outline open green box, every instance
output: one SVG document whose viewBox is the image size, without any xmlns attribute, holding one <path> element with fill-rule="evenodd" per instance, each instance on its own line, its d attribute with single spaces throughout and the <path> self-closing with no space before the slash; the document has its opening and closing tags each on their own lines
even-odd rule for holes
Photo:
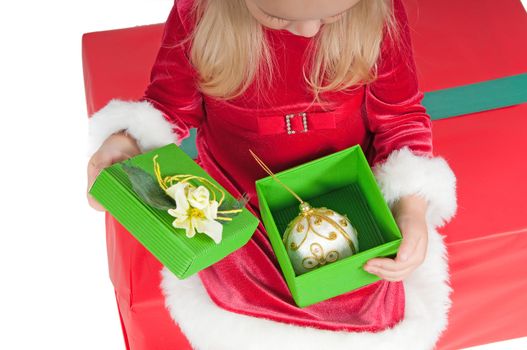
<svg viewBox="0 0 527 350">
<path fill-rule="evenodd" d="M 376 182 L 373 174 L 360 146 L 357 145 L 275 174 L 283 182 L 313 207 L 325 207 L 347 215 L 353 225 L 358 231 L 359 253 L 296 276 L 282 239 L 287 224 L 299 214 L 299 201 L 270 176 L 256 181 L 256 188 L 263 222 L 291 293 L 297 305 L 303 307 L 346 293 L 379 280 L 380 278 L 363 270 L 363 266 L 369 259 L 377 257 L 394 257 L 401 242 L 401 233 L 387 204 Z"/>
<path fill-rule="evenodd" d="M 172 223 L 174 218 L 165 211 L 153 207 L 146 203 L 136 194 L 126 173 L 122 167 L 122 161 L 103 169 L 90 189 L 89 193 L 147 249 L 164 265 L 180 279 L 188 277 L 220 260 L 229 254 L 246 244 L 255 231 L 259 221 L 247 208 L 224 225 L 221 243 L 217 244 L 209 237 L 201 232 L 190 238 L 186 237 L 185 230 L 173 227 Z M 130 163 L 141 168 L 154 177 L 153 157 L 157 154 L 162 176 L 181 174 L 192 174 L 206 178 L 223 190 L 227 198 L 232 198 L 231 194 L 227 191 L 191 158 L 175 144 L 171 143 L 167 145 L 139 155 L 129 159 Z"/>
</svg>

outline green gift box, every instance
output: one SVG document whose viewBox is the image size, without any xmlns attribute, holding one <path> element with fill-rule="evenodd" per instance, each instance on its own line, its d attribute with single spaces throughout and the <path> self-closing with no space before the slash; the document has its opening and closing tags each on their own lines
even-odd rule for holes
<svg viewBox="0 0 527 350">
<path fill-rule="evenodd" d="M 157 161 L 161 170 L 161 177 L 180 174 L 190 174 L 202 177 L 210 181 L 224 192 L 226 201 L 235 201 L 231 194 L 226 190 L 191 158 L 175 144 L 172 143 L 139 155 L 122 162 L 116 163 L 102 170 L 91 187 L 89 193 L 147 249 L 164 265 L 180 279 L 188 277 L 220 260 L 241 247 L 247 242 L 255 231 L 259 221 L 245 206 L 243 210 L 223 225 L 222 241 L 217 245 L 209 236 L 199 232 L 192 238 L 187 237 L 184 229 L 176 228 L 172 225 L 175 218 L 166 211 L 150 206 L 134 191 L 131 181 L 123 168 L 123 162 L 139 167 L 151 175 L 155 181 L 153 157 L 158 154 Z M 176 204 L 174 200 L 174 209 Z"/>
<path fill-rule="evenodd" d="M 280 180 L 313 207 L 326 207 L 347 216 L 358 232 L 359 248 L 358 253 L 322 266 L 300 275 L 296 275 L 282 239 L 288 223 L 299 214 L 299 201 L 275 180 L 270 176 L 255 181 L 262 219 L 286 281 L 296 304 L 300 307 L 305 307 L 359 288 L 379 280 L 379 277 L 364 271 L 363 266 L 369 259 L 380 257 L 394 257 L 401 242 L 401 233 L 387 204 L 377 184 L 374 176 L 360 146 L 357 145 L 275 174 Z"/>
</svg>

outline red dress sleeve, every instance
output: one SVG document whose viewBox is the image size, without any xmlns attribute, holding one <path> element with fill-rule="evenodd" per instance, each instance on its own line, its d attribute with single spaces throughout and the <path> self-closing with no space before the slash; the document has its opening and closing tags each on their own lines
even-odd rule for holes
<svg viewBox="0 0 527 350">
<path fill-rule="evenodd" d="M 189 129 L 199 127 L 204 118 L 203 98 L 197 87 L 197 72 L 191 64 L 188 54 L 189 42 L 181 44 L 188 34 L 188 1 L 175 1 L 165 24 L 161 45 L 151 71 L 150 81 L 140 101 L 148 101 L 163 114 L 165 118 L 172 124 L 179 141 L 189 136 Z"/>
<path fill-rule="evenodd" d="M 378 63 L 378 79 L 366 86 L 365 104 L 366 122 L 368 129 L 373 135 L 373 142 L 374 154 L 371 166 L 386 159 L 391 152 L 407 145 L 414 154 L 432 156 L 432 134 L 430 118 L 421 102 L 424 94 L 419 91 L 407 17 L 405 9 L 401 0 L 393 0 L 393 8 L 398 30 L 398 43 L 385 34 L 381 47 L 381 53 Z"/>
</svg>

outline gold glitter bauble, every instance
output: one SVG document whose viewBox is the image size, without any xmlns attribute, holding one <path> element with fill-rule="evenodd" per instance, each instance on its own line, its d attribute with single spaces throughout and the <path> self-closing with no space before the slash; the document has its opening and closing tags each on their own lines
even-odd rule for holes
<svg viewBox="0 0 527 350">
<path fill-rule="evenodd" d="M 283 240 L 296 274 L 299 275 L 325 265 L 352 255 L 358 252 L 358 237 L 357 232 L 347 217 L 335 211 L 325 207 L 313 208 L 306 202 L 300 203 L 300 214 L 289 223 L 283 236 Z"/>
</svg>

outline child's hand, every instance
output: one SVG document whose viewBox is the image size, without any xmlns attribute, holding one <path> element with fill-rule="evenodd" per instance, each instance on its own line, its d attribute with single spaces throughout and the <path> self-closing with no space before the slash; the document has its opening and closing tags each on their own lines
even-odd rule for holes
<svg viewBox="0 0 527 350">
<path fill-rule="evenodd" d="M 113 134 L 107 138 L 97 151 L 92 155 L 88 163 L 87 174 L 88 172 L 88 179 L 87 196 L 90 206 L 99 211 L 105 211 L 104 207 L 97 202 L 88 192 L 95 181 L 99 173 L 105 168 L 117 162 L 119 162 L 132 157 L 141 153 L 141 151 L 135 140 L 125 132 L 121 131 L 121 132 Z"/>
<path fill-rule="evenodd" d="M 408 277 L 412 271 L 418 267 L 423 262 L 427 252 L 428 232 L 425 215 L 427 203 L 422 197 L 416 196 L 407 196 L 400 199 L 393 207 L 394 216 L 403 236 L 402 241 L 395 259 L 383 258 L 376 258 L 368 261 L 363 268 L 368 272 L 374 274 L 388 281 L 400 281 Z"/>
</svg>

